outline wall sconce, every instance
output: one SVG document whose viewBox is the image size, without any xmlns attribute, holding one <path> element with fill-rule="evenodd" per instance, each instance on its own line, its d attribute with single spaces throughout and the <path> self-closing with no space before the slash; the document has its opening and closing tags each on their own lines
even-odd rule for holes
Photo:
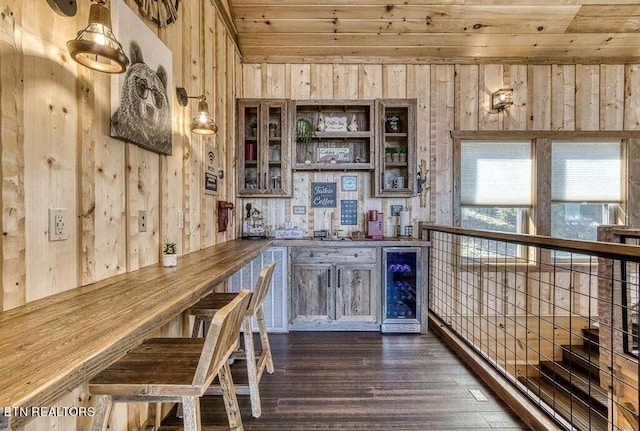
<svg viewBox="0 0 640 431">
<path fill-rule="evenodd" d="M 75 0 L 47 0 L 50 7 L 57 13 L 62 16 L 71 17 L 76 15 L 77 9 L 77 5 Z"/>
<path fill-rule="evenodd" d="M 492 110 L 500 112 L 513 105 L 513 89 L 500 89 L 492 94 L 491 103 Z"/>
<path fill-rule="evenodd" d="M 188 96 L 185 88 L 181 87 L 177 87 L 177 93 L 178 101 L 181 106 L 187 106 L 188 102 L 188 99 L 199 99 L 198 108 L 198 114 L 192 119 L 191 128 L 192 133 L 204 135 L 208 135 L 217 133 L 218 128 L 208 110 L 208 105 L 206 102 L 206 98 L 204 95 L 196 96 Z"/>
<path fill-rule="evenodd" d="M 104 5 L 106 0 L 91 0 L 96 2 L 91 4 L 88 25 L 83 30 L 79 31 L 76 38 L 67 42 L 67 48 L 72 58 L 77 62 L 89 68 L 103 72 L 110 73 L 122 73 L 126 71 L 129 61 L 124 52 L 121 45 L 115 37 L 112 31 L 111 26 L 110 11 Z"/>
</svg>

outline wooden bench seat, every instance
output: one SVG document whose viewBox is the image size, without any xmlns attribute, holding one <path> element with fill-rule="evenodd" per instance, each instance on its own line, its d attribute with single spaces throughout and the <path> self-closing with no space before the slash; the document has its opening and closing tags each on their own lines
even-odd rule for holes
<svg viewBox="0 0 640 431">
<path fill-rule="evenodd" d="M 89 393 L 99 396 L 92 431 L 103 431 L 107 429 L 113 402 L 146 402 L 150 403 L 177 402 L 182 403 L 185 431 L 201 431 L 199 401 L 217 376 L 222 390 L 230 428 L 236 430 L 242 430 L 242 423 L 228 361 L 237 344 L 240 328 L 251 296 L 249 291 L 245 289 L 239 293 L 211 319 L 206 337 L 201 339 L 185 338 L 156 338 L 147 340 L 110 366 L 96 375 L 89 383 Z M 153 425 L 158 425 L 156 414 L 160 409 L 156 407 L 150 410 L 150 420 Z"/>
</svg>

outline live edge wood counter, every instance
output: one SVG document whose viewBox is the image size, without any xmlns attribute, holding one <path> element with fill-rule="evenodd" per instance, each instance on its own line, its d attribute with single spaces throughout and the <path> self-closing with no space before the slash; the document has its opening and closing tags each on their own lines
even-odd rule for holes
<svg viewBox="0 0 640 431">
<path fill-rule="evenodd" d="M 0 314 L 0 430 L 17 429 L 32 418 L 21 416 L 4 416 L 2 408 L 18 408 L 47 407 L 89 379 L 196 302 L 216 285 L 222 282 L 265 250 L 272 241 L 233 240 L 180 257 L 176 268 L 164 268 L 159 264 L 114 277 L 86 286 L 38 300 Z"/>
</svg>

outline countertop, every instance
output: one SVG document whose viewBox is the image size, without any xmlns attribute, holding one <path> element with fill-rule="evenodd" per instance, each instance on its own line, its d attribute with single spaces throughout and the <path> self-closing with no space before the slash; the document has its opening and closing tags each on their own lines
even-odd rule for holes
<svg viewBox="0 0 640 431">
<path fill-rule="evenodd" d="M 307 238 L 295 239 L 271 239 L 272 245 L 277 246 L 298 247 L 302 246 L 325 247 L 382 247 L 411 246 L 424 247 L 430 245 L 429 241 L 415 238 L 393 238 L 389 237 L 381 240 L 365 239 L 339 239 L 341 240 Z"/>
<path fill-rule="evenodd" d="M 179 257 L 177 267 L 163 268 L 160 263 L 38 300 L 0 314 L 0 407 L 46 407 L 92 377 L 196 302 L 211 290 L 260 254 L 270 245 L 270 241 L 233 240 Z M 32 418 L 21 416 L 5 416 L 0 414 L 0 429 L 14 429 L 24 425 Z"/>
</svg>

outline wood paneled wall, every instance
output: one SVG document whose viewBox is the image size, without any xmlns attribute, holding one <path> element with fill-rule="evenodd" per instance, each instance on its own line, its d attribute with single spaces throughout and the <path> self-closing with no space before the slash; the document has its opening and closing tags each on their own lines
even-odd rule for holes
<svg viewBox="0 0 640 431">
<path fill-rule="evenodd" d="M 39 0 L 12 1 L 2 0 L 0 4 L 0 75 L 0 123 L 2 132 L 2 222 L 3 226 L 2 261 L 3 293 L 0 297 L 0 309 L 10 309 L 26 302 L 158 262 L 163 241 L 177 242 L 180 253 L 187 253 L 232 238 L 233 231 L 217 234 L 215 207 L 218 199 L 233 201 L 235 197 L 234 181 L 229 160 L 233 160 L 233 143 L 229 138 L 235 134 L 235 99 L 238 89 L 239 53 L 212 1 L 188 2 L 180 6 L 178 22 L 162 29 L 147 21 L 148 25 L 173 52 L 173 82 L 169 84 L 168 92 L 173 104 L 173 155 L 163 156 L 109 137 L 111 76 L 77 65 L 68 55 L 65 43 L 86 25 L 90 2 L 79 2 L 79 11 L 74 18 L 59 17 L 46 3 Z M 185 86 L 190 95 L 206 94 L 220 130 L 218 136 L 205 138 L 190 134 L 188 124 L 197 104 L 192 101 L 187 108 L 179 107 L 175 94 L 175 86 Z M 220 183 L 218 197 L 202 193 L 202 156 L 205 139 L 213 139 L 221 169 L 228 173 Z M 48 208 L 66 208 L 69 240 L 48 242 Z M 138 233 L 138 213 L 145 209 L 149 220 L 147 232 Z M 178 211 L 185 212 L 185 228 L 178 228 Z M 130 7 L 137 12 L 135 0 L 125 0 Z"/>
<path fill-rule="evenodd" d="M 358 173 L 358 192 L 338 192 L 338 199 L 359 199 L 359 227 L 341 226 L 344 234 L 364 228 L 364 213 L 371 208 L 385 212 L 385 234 L 391 235 L 397 222 L 390 214 L 390 205 L 404 205 L 409 209 L 416 229 L 418 220 L 428 220 L 448 225 L 454 223 L 453 192 L 453 141 L 449 131 L 520 131 L 524 130 L 579 131 L 639 130 L 640 126 L 640 65 L 528 65 L 492 64 L 476 65 L 368 64 L 243 64 L 243 97 L 307 99 L 333 99 L 418 98 L 417 123 L 418 167 L 424 161 L 430 172 L 426 199 L 415 198 L 373 199 L 371 173 Z M 248 202 L 268 211 L 269 222 L 275 225 L 291 221 L 308 232 L 328 228 L 330 213 L 334 210 L 339 221 L 339 209 L 308 209 L 306 216 L 292 215 L 292 205 L 309 205 L 309 188 L 312 181 L 334 181 L 339 184 L 343 172 L 296 172 L 294 176 L 293 199 L 242 199 L 241 206 Z M 501 88 L 514 88 L 514 105 L 500 114 L 491 110 L 491 93 Z M 640 219 L 635 203 L 640 197 L 630 195 L 627 218 L 630 223 L 637 223 Z M 637 159 L 637 141 L 629 140 L 629 149 L 633 160 Z"/>
<path fill-rule="evenodd" d="M 60 17 L 43 0 L 0 0 L 0 120 L 2 195 L 0 207 L 3 232 L 0 265 L 3 286 L 0 298 L 0 310 L 7 310 L 37 299 L 159 262 L 163 241 L 176 242 L 181 255 L 236 237 L 234 226 L 226 233 L 217 233 L 215 208 L 218 200 L 235 201 L 235 180 L 232 168 L 234 153 L 232 138 L 235 134 L 235 99 L 241 87 L 240 54 L 212 1 L 181 1 L 178 22 L 161 29 L 148 21 L 144 21 L 173 52 L 173 82 L 169 83 L 168 93 L 173 99 L 173 155 L 164 156 L 109 137 L 111 76 L 79 66 L 68 55 L 65 43 L 87 24 L 90 1 L 79 1 L 77 15 L 72 18 Z M 179 106 L 175 94 L 176 86 L 184 86 L 190 95 L 205 94 L 219 128 L 218 136 L 205 138 L 190 134 L 189 123 L 198 104 L 193 100 L 186 108 Z M 219 183 L 219 194 L 212 196 L 203 194 L 203 146 L 206 138 L 214 141 L 219 166 L 227 174 Z M 25 429 L 31 431 L 56 429 L 85 430 L 90 421 L 85 418 L 45 418 L 31 422 Z M 118 406 L 111 425 L 114 431 L 134 430 L 146 417 L 138 406 Z M 48 208 L 66 208 L 69 240 L 48 242 Z M 60 401 L 61 407 L 87 403 L 86 389 L 82 386 Z M 178 318 L 161 331 L 166 334 L 183 333 L 183 319 Z M 138 210 L 147 210 L 148 232 L 138 233 Z M 185 213 L 184 229 L 178 227 L 179 210 Z M 129 7 L 137 12 L 135 0 L 124 0 Z"/>
</svg>

